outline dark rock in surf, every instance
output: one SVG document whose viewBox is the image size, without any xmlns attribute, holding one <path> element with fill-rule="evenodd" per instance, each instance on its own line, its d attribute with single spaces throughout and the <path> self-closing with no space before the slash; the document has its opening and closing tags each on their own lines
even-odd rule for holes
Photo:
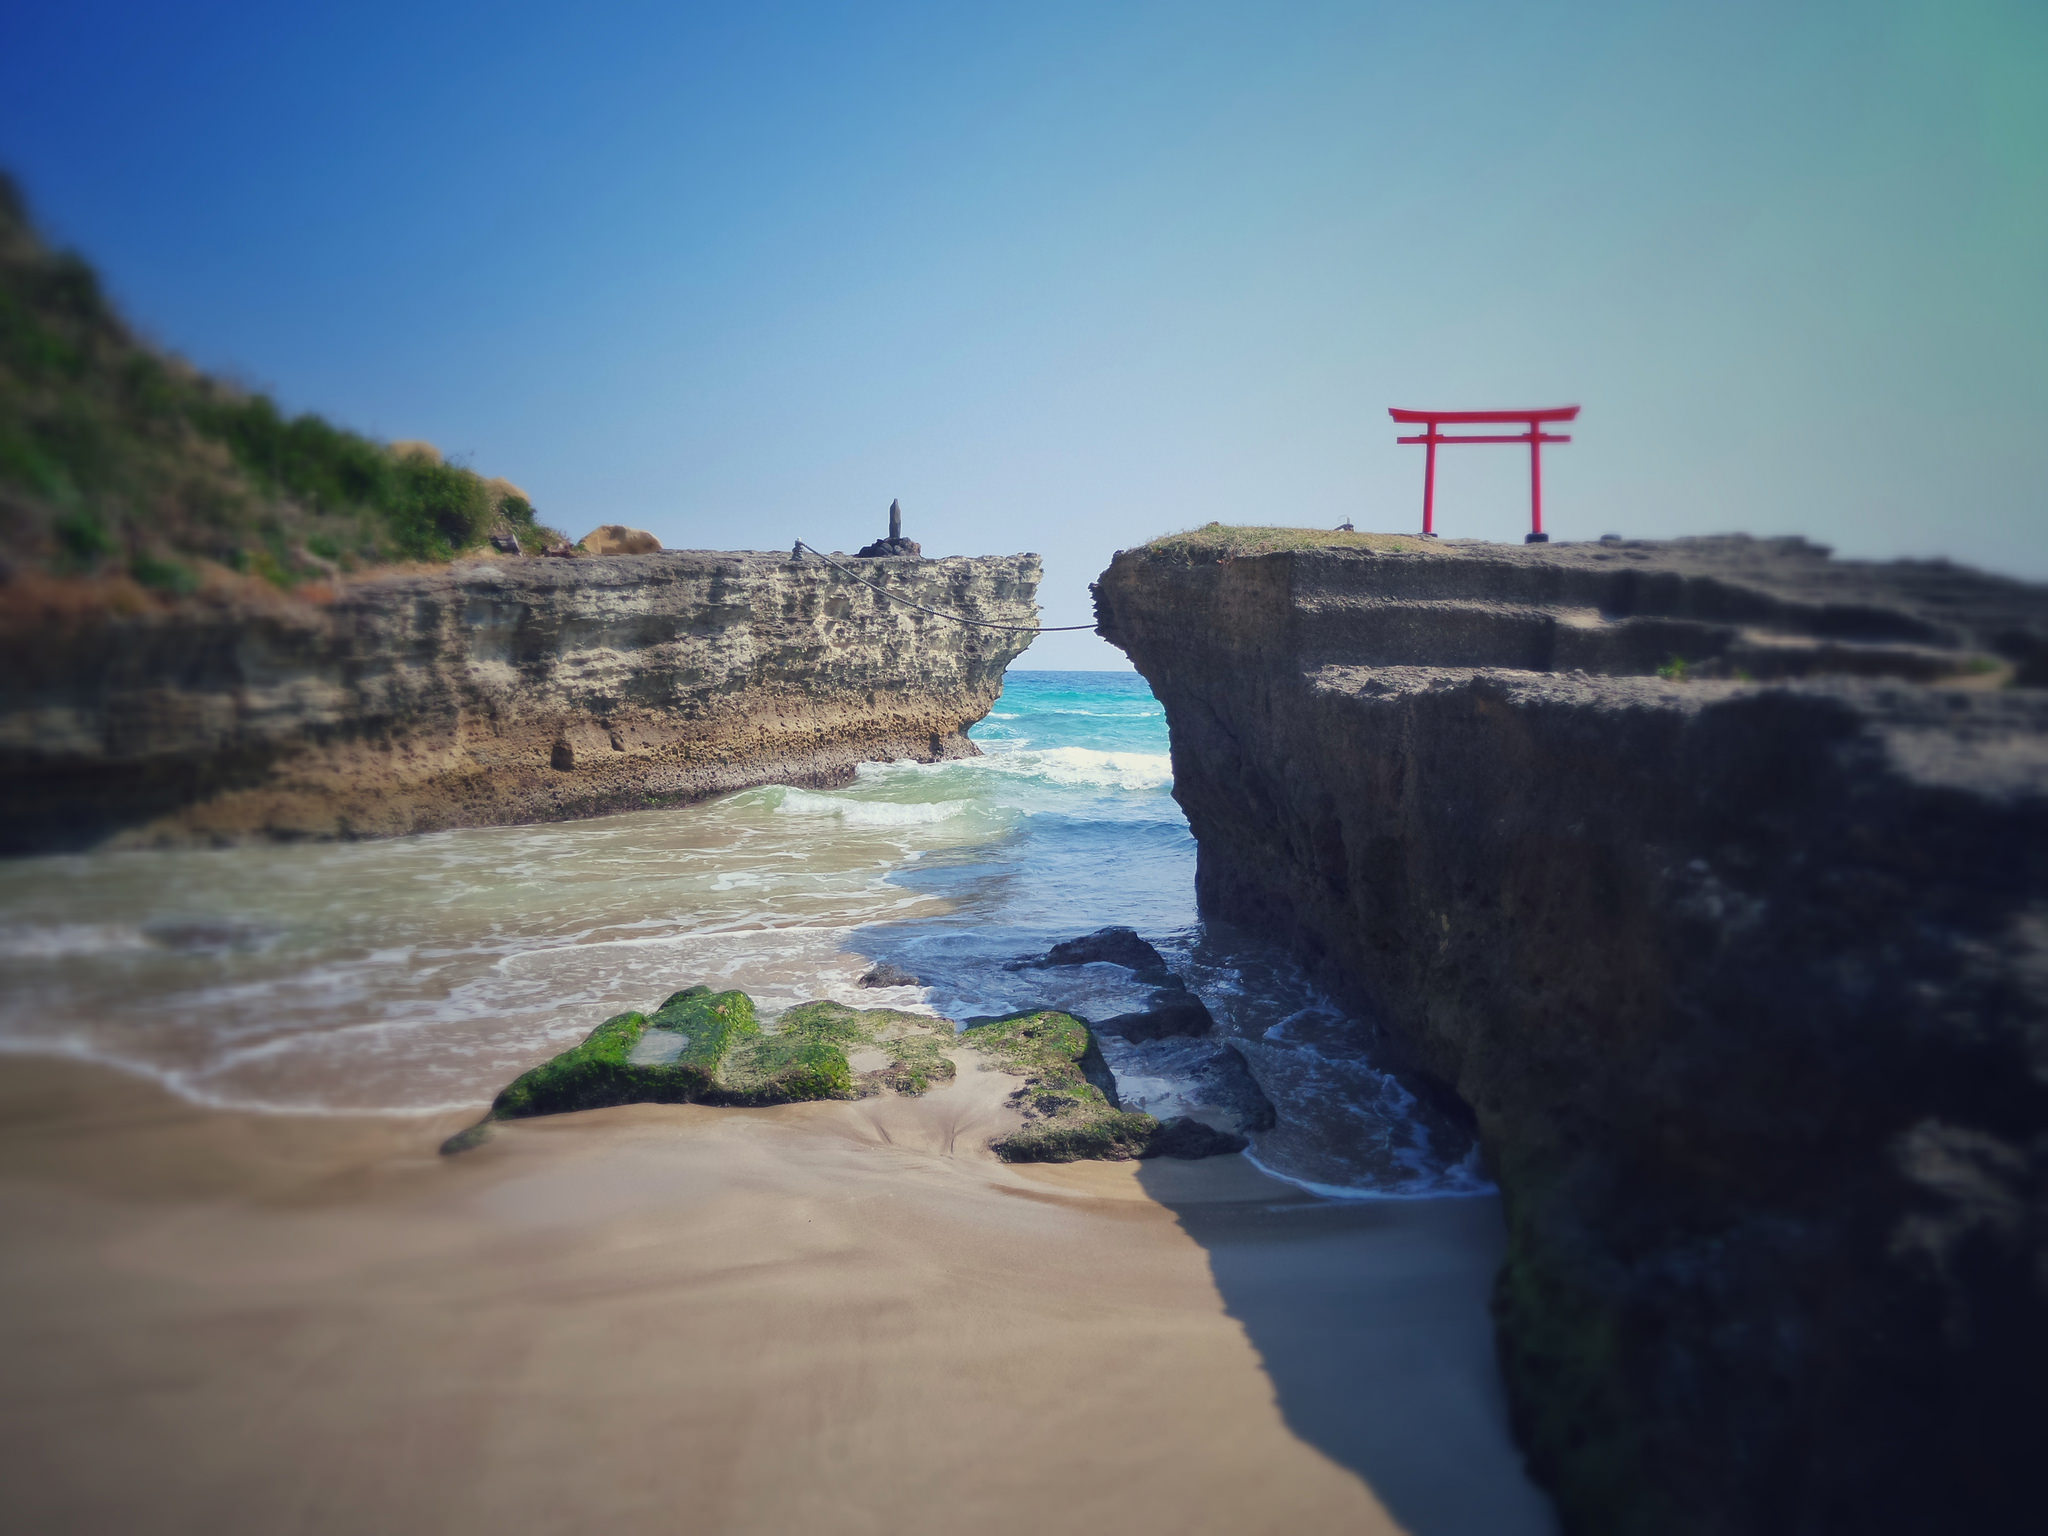
<svg viewBox="0 0 2048 1536">
<path fill-rule="evenodd" d="M 1232 1118 L 1241 1132 L 1262 1132 L 1273 1128 L 1277 1120 L 1275 1108 L 1252 1074 L 1243 1056 L 1233 1046 L 1225 1045 L 1195 1072 L 1195 1082 L 1200 1101 L 1224 1112 Z"/>
<path fill-rule="evenodd" d="M 1214 1020 L 1201 999 L 1190 992 L 1181 990 L 1156 992 L 1151 1008 L 1119 1015 L 1095 1024 L 1096 1032 L 1132 1041 L 1142 1041 L 1181 1036 L 1200 1037 L 1214 1032 Z"/>
<path fill-rule="evenodd" d="M 878 963 L 860 977 L 857 984 L 864 988 L 880 988 L 904 986 L 922 986 L 921 980 L 917 976 L 893 964 Z"/>
<path fill-rule="evenodd" d="M 1079 938 L 1055 944 L 1044 956 L 1016 963 L 1011 969 L 1075 966 L 1092 963 L 1116 964 L 1141 974 L 1162 974 L 1168 971 L 1164 957 L 1129 927 L 1111 926 Z"/>
<path fill-rule="evenodd" d="M 1249 1144 L 1245 1137 L 1216 1127 L 1190 1116 L 1178 1116 L 1161 1123 L 1142 1156 L 1193 1160 L 1245 1151 Z"/>
</svg>

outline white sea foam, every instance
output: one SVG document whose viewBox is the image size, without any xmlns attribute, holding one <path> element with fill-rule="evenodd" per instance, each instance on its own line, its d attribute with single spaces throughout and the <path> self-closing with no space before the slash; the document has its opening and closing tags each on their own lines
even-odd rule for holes
<svg viewBox="0 0 2048 1536">
<path fill-rule="evenodd" d="M 1032 777 L 1063 788 L 1134 791 L 1157 791 L 1172 783 L 1171 757 L 1165 753 L 1104 751 L 1075 747 L 1013 750 L 971 761 L 997 773 Z"/>
<path fill-rule="evenodd" d="M 1498 1189 L 1478 1172 L 1475 1156 L 1439 1174 L 1420 1176 L 1412 1182 L 1392 1187 L 1326 1183 L 1299 1177 L 1261 1159 L 1255 1147 L 1245 1153 L 1246 1160 L 1272 1178 L 1325 1198 L 1348 1201 L 1411 1200 L 1484 1196 L 1496 1194 Z"/>
<path fill-rule="evenodd" d="M 971 801 L 905 802 L 862 799 L 843 794 L 786 788 L 777 808 L 782 814 L 808 816 L 835 816 L 851 826 L 876 827 L 897 827 L 935 824 L 953 818 L 973 808 Z"/>
<path fill-rule="evenodd" d="M 0 925 L 0 960 L 37 960 L 84 959 L 147 951 L 153 947 L 141 928 L 124 924 L 62 922 L 53 924 L 23 923 Z"/>
</svg>

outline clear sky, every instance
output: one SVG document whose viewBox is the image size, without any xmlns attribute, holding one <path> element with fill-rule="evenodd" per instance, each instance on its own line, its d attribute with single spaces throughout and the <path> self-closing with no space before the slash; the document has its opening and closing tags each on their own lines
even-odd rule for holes
<svg viewBox="0 0 2048 1536">
<path fill-rule="evenodd" d="M 878 533 L 892 496 L 928 553 L 1043 552 L 1046 623 L 1088 619 L 1087 584 L 1117 547 L 1211 520 L 1411 529 L 1418 519 L 1422 450 L 1395 446 L 1385 407 L 1584 404 L 1574 443 L 1546 455 L 1546 504 L 1555 536 L 1801 531 L 1855 555 L 1937 554 L 2048 578 L 2048 6 L 2037 0 L 1637 3 L 747 5 L 137 4 L 3 0 L 0 19 L 0 149 L 51 235 L 90 256 L 143 330 L 194 360 L 377 436 L 422 438 L 520 484 L 573 537 L 606 520 L 647 527 L 673 547 L 853 547 Z M 1446 453 L 1438 503 L 1445 534 L 1518 539 L 1526 524 L 1525 456 L 1510 448 Z M 1086 635 L 1041 638 L 1026 666 L 1121 666 L 1112 648 Z"/>
</svg>

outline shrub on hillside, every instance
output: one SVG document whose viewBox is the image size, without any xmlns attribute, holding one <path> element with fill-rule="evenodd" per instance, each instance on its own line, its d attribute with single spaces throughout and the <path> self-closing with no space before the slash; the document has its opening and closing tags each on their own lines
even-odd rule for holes
<svg viewBox="0 0 2048 1536">
<path fill-rule="evenodd" d="M 501 518 L 533 552 L 564 536 L 539 524 L 530 503 L 505 481 L 487 479 L 420 444 L 384 445 L 309 414 L 286 417 L 268 397 L 226 385 L 140 344 L 115 314 L 90 266 L 73 254 L 50 252 L 35 233 L 12 182 L 0 173 L 0 541 L 8 557 L 70 575 L 117 569 L 162 592 L 184 591 L 196 583 L 192 561 L 211 561 L 284 584 L 391 559 L 439 561 L 483 545 Z"/>
</svg>

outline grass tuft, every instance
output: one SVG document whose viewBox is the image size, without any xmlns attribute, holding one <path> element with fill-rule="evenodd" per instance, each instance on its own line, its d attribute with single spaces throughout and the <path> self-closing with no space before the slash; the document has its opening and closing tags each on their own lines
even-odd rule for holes
<svg viewBox="0 0 2048 1536">
<path fill-rule="evenodd" d="M 1301 550 L 1365 550 L 1380 553 L 1408 553 L 1424 542 L 1414 535 L 1212 523 L 1199 528 L 1163 536 L 1143 546 L 1147 551 L 1182 557 L 1193 563 Z"/>
</svg>

